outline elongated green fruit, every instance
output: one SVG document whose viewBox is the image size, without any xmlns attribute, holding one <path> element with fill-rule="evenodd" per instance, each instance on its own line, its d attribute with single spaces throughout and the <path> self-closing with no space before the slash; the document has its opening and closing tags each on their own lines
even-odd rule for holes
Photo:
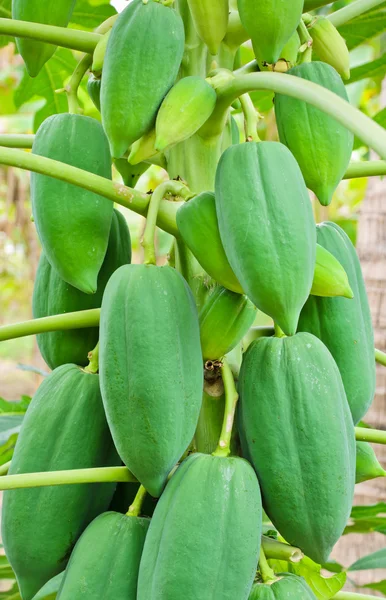
<svg viewBox="0 0 386 600">
<path fill-rule="evenodd" d="M 100 105 L 100 97 L 101 83 L 101 79 L 96 78 L 92 75 L 91 75 L 88 80 L 87 85 L 87 90 L 90 97 L 93 103 L 98 110 L 99 111 L 101 110 Z"/>
<path fill-rule="evenodd" d="M 229 0 L 188 0 L 189 9 L 197 32 L 202 41 L 207 45 L 209 50 L 212 55 L 217 55 L 220 44 L 227 32 L 229 16 Z"/>
<path fill-rule="evenodd" d="M 77 186 L 41 174 L 31 173 L 31 191 L 33 215 L 37 231 L 47 259 L 63 280 L 85 293 L 95 293 L 97 286 L 97 278 L 106 253 L 113 211 L 113 204 L 110 200 Z M 73 114 L 59 114 L 50 117 L 43 122 L 36 135 L 32 150 L 33 153 L 63 162 L 101 176 L 111 179 L 111 159 L 107 139 L 101 125 L 95 119 Z M 81 140 L 87 140 L 87 153 L 82 145 Z"/>
<path fill-rule="evenodd" d="M 276 142 L 252 142 L 232 146 L 223 153 L 217 169 L 215 191 L 217 215 L 221 238 L 229 263 L 246 294 L 259 309 L 273 318 L 287 335 L 295 334 L 300 312 L 310 292 L 315 268 L 316 243 L 315 226 L 310 200 L 299 168 L 293 156 L 284 145 Z"/>
<path fill-rule="evenodd" d="M 204 360 L 212 359 L 213 360 L 219 359 L 236 347 L 252 325 L 256 316 L 256 309 L 252 303 L 243 295 L 237 294 L 219 286 L 214 291 L 207 300 L 199 314 L 201 346 Z"/>
<path fill-rule="evenodd" d="M 91 68 L 92 73 L 97 77 L 101 77 L 108 41 L 111 33 L 111 29 L 107 32 L 106 32 L 98 43 L 95 49 L 93 56 L 93 60 Z"/>
<path fill-rule="evenodd" d="M 107 512 L 97 517 L 88 527 L 79 539 L 71 556 L 61 587 L 57 596 L 57 600 L 113 600 L 136 600 L 139 565 L 150 519 L 125 515 L 115 512 Z"/>
<path fill-rule="evenodd" d="M 355 480 L 355 432 L 340 373 L 329 351 L 314 335 L 301 333 L 289 338 L 261 338 L 252 343 L 244 356 L 239 379 L 240 407 L 239 428 L 243 450 L 249 457 L 255 469 L 261 486 L 264 508 L 275 526 L 287 542 L 298 547 L 309 557 L 321 564 L 327 561 L 332 548 L 342 534 L 351 510 Z M 323 436 L 316 435 L 323 430 Z"/>
<path fill-rule="evenodd" d="M 125 218 L 120 212 L 114 210 L 107 252 L 99 274 L 97 291 L 94 295 L 85 294 L 62 280 L 52 267 L 43 252 L 40 259 L 35 280 L 32 303 L 33 317 L 37 318 L 95 308 L 100 308 L 104 290 L 109 279 L 114 271 L 124 264 L 129 264 L 131 260 L 131 248 L 130 235 Z M 67 363 L 74 363 L 84 367 L 88 364 L 87 353 L 94 348 L 98 341 L 99 333 L 99 327 L 80 330 L 76 329 L 39 334 L 37 338 L 39 349 L 44 359 L 51 369 Z"/>
<path fill-rule="evenodd" d="M 277 574 L 277 580 L 265 584 L 259 583 L 254 584 L 248 600 L 316 600 L 316 596 L 306 582 L 304 578 L 288 573 Z"/>
<path fill-rule="evenodd" d="M 326 206 L 330 204 L 334 192 L 346 171 L 351 157 L 353 146 L 353 134 L 334 119 L 321 111 L 302 101 L 288 96 L 277 94 L 275 98 L 275 109 L 280 141 L 288 147 L 294 155 L 302 171 L 307 187 L 315 193 L 321 204 Z M 289 74 L 318 84 L 335 93 L 343 99 L 348 100 L 347 93 L 340 76 L 330 65 L 322 62 L 312 62 L 299 65 L 290 70 Z"/>
<path fill-rule="evenodd" d="M 53 3 L 49 3 L 39 0 L 12 0 L 12 18 L 17 20 L 28 21 L 49 25 L 53 25 L 63 27 L 67 26 L 71 17 L 76 1 L 77 0 L 57 0 Z M 56 50 L 57 46 L 25 38 L 16 38 L 16 42 L 18 50 L 24 60 L 28 73 L 32 77 L 37 76 L 43 66 Z"/>
<path fill-rule="evenodd" d="M 62 365 L 44 380 L 34 397 L 25 417 L 17 442 L 9 473 L 14 474 L 98 467 L 118 465 L 119 461 L 106 421 L 100 392 L 98 375 L 91 375 L 74 365 Z M 115 489 L 115 484 L 93 484 L 35 488 L 4 491 L 2 519 L 2 536 L 7 557 L 15 572 L 23 600 L 30 600 L 47 581 L 64 569 L 76 541 L 89 522 L 108 507 Z"/>
<path fill-rule="evenodd" d="M 132 145 L 128 159 L 128 163 L 132 165 L 136 165 L 153 157 L 158 153 L 155 146 L 156 140 L 156 131 L 154 127 L 146 133 L 138 140 Z"/>
<path fill-rule="evenodd" d="M 342 296 L 348 298 L 353 298 L 353 293 L 349 283 L 347 274 L 343 267 L 333 254 L 317 243 L 316 250 L 316 262 L 313 282 L 311 290 L 312 295 L 325 297 Z"/>
<path fill-rule="evenodd" d="M 386 472 L 382 467 L 379 462 L 372 446 L 367 442 L 356 442 L 356 483 L 359 483 L 377 478 L 386 476 Z"/>
<path fill-rule="evenodd" d="M 330 65 L 340 74 L 343 79 L 350 79 L 350 57 L 346 42 L 331 21 L 322 16 L 318 16 L 309 28 L 309 32 L 313 40 L 313 49 L 320 60 Z"/>
<path fill-rule="evenodd" d="M 182 79 L 176 83 L 167 95 L 162 104 L 158 113 L 156 123 L 156 141 L 155 146 L 157 151 L 161 151 L 170 146 L 178 143 L 190 137 L 201 128 L 213 112 L 217 98 L 216 92 L 208 82 L 200 77 L 196 76 L 191 76 Z"/>
<path fill-rule="evenodd" d="M 300 22 L 303 9 L 304 0 L 258 0 L 238 0 L 238 6 L 241 22 L 251 37 L 255 55 L 258 62 L 263 65 L 276 63 L 280 57 L 281 52 L 294 33 Z"/>
<path fill-rule="evenodd" d="M 170 600 L 196 600 L 200 598 L 220 598 L 224 600 L 247 600 L 255 575 L 259 553 L 261 534 L 261 502 L 258 482 L 251 466 L 241 458 L 224 458 L 196 453 L 186 459 L 171 478 L 155 510 L 146 539 L 140 567 L 137 600 L 159 600 L 164 597 Z"/>
<path fill-rule="evenodd" d="M 164 97 L 176 80 L 184 49 L 184 29 L 181 17 L 171 8 L 152 0 L 145 3 L 141 0 L 134 0 L 119 16 L 112 29 L 104 61 L 101 95 L 102 121 L 110 142 L 112 155 L 116 158 L 120 158 L 130 146 L 151 128 L 155 121 L 157 111 Z"/>
<path fill-rule="evenodd" d="M 352 300 L 344 298 L 320 298 L 313 296 L 309 298 L 302 311 L 299 322 L 299 331 L 307 331 L 319 337 L 328 348 L 333 356 L 340 370 L 354 421 L 356 424 L 365 415 L 374 397 L 375 384 L 374 336 L 369 305 L 364 281 L 359 260 L 354 247 L 345 232 L 335 224 L 327 222 L 317 226 L 317 242 L 334 255 L 344 268 L 348 276 L 349 283 L 354 295 Z"/>
<path fill-rule="evenodd" d="M 295 31 L 280 53 L 280 57 L 278 63 L 285 62 L 288 70 L 296 65 L 298 55 L 301 44 L 299 34 Z M 279 70 L 279 64 L 275 64 L 275 70 Z"/>
<path fill-rule="evenodd" d="M 102 303 L 100 327 L 100 371 L 102 395 L 109 425 L 118 451 L 123 461 L 153 496 L 159 496 L 169 473 L 186 449 L 193 438 L 200 410 L 203 384 L 203 372 L 198 319 L 193 297 L 188 285 L 179 273 L 170 267 L 158 267 L 147 265 L 131 265 L 119 268 L 111 278 L 106 288 Z"/>
</svg>

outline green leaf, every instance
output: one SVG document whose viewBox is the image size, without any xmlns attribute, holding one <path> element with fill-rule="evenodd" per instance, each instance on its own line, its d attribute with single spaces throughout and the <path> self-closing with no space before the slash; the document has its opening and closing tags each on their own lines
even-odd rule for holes
<svg viewBox="0 0 386 600">
<path fill-rule="evenodd" d="M 12 0 L 0 0 L 0 18 L 10 18 L 12 17 L 12 13 L 11 8 Z M 14 42 L 14 38 L 10 36 L 2 35 L 0 37 L 0 47 L 3 47 L 7 45 L 11 42 Z"/>
<path fill-rule="evenodd" d="M 54 600 L 56 597 L 62 581 L 64 575 L 64 571 L 63 571 L 47 582 L 39 592 L 34 596 L 32 600 Z"/>
<path fill-rule="evenodd" d="M 384 595 L 386 595 L 386 580 L 381 580 L 381 581 L 368 584 L 362 586 L 360 587 L 367 588 L 381 592 Z"/>
<path fill-rule="evenodd" d="M 10 589 L 6 591 L 0 592 L 0 600 L 22 600 L 21 597 L 17 583 L 15 582 Z"/>
<path fill-rule="evenodd" d="M 339 31 L 346 41 L 347 45 L 350 50 L 371 39 L 380 34 L 386 30 L 386 2 L 381 5 L 375 10 L 368 12 L 338 28 Z"/>
<path fill-rule="evenodd" d="M 343 587 L 346 581 L 346 572 L 340 572 L 328 578 L 321 576 L 321 566 L 314 562 L 310 558 L 306 557 L 298 563 L 289 563 L 290 572 L 303 577 L 311 588 L 316 596 L 320 600 L 329 600 L 339 592 Z"/>
<path fill-rule="evenodd" d="M 364 534 L 376 532 L 382 533 L 386 534 L 386 518 L 382 517 L 376 517 L 368 519 L 361 519 L 352 523 L 348 525 L 344 531 L 344 535 L 352 533 L 360 533 Z"/>
<path fill-rule="evenodd" d="M 0 417 L 4 414 L 25 413 L 31 401 L 31 396 L 22 395 L 20 402 L 8 401 L 0 397 Z"/>
<path fill-rule="evenodd" d="M 77 0 L 74 11 L 71 18 L 70 24 L 69 26 L 73 28 L 79 28 L 88 30 L 92 30 L 99 26 L 104 21 L 118 12 L 106 2 L 104 3 L 90 2 L 86 0 Z"/>
<path fill-rule="evenodd" d="M 386 53 L 376 60 L 366 63 L 352 69 L 350 79 L 348 83 L 353 83 L 364 79 L 371 78 L 376 78 L 383 79 L 386 73 Z"/>
<path fill-rule="evenodd" d="M 346 569 L 342 565 L 337 562 L 333 560 L 331 560 L 331 561 L 322 565 L 322 568 L 330 572 L 335 573 L 340 573 Z"/>
<path fill-rule="evenodd" d="M 385 108 L 378 112 L 373 118 L 373 120 L 383 127 L 386 128 L 386 106 Z"/>
<path fill-rule="evenodd" d="M 386 568 L 386 548 L 382 548 L 382 549 L 366 556 L 354 562 L 348 569 L 348 571 L 357 571 L 362 570 L 373 569 Z"/>
<path fill-rule="evenodd" d="M 367 518 L 378 516 L 379 514 L 386 513 L 386 503 L 382 502 L 372 505 L 353 506 L 351 513 L 351 518 L 356 520 L 361 519 L 369 519 Z"/>
<path fill-rule="evenodd" d="M 16 433 L 11 434 L 7 441 L 4 444 L 0 446 L 0 466 L 3 465 L 12 459 L 13 454 L 16 443 L 18 437 L 18 433 L 14 432 Z"/>
</svg>

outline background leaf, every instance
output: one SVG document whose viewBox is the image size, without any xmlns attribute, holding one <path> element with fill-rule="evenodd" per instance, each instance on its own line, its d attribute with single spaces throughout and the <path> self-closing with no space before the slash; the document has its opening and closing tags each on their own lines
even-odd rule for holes
<svg viewBox="0 0 386 600">
<path fill-rule="evenodd" d="M 378 551 L 361 558 L 352 564 L 348 569 L 348 571 L 356 571 L 369 569 L 373 569 L 386 568 L 386 548 L 382 548 L 382 549 Z"/>
<path fill-rule="evenodd" d="M 370 40 L 376 36 L 382 33 L 386 30 L 386 2 L 376 9 L 354 19 L 338 28 L 339 31 L 346 41 L 349 50 L 351 50 L 363 43 Z"/>
<path fill-rule="evenodd" d="M 64 574 L 63 572 L 57 575 L 46 583 L 40 591 L 36 594 L 32 600 L 54 600 L 60 587 Z"/>
</svg>

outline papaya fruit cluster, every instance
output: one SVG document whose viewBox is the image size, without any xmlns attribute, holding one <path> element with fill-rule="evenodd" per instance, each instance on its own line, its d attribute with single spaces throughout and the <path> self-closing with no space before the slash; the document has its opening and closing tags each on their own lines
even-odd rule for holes
<svg viewBox="0 0 386 600">
<path fill-rule="evenodd" d="M 303 15 L 304 1 L 188 0 L 179 2 L 132 0 L 97 44 L 87 91 L 101 114 L 101 121 L 78 114 L 60 114 L 47 118 L 36 133 L 32 153 L 63 162 L 63 181 L 37 172 L 31 176 L 33 216 L 42 249 L 33 295 L 33 313 L 36 318 L 100 307 L 100 327 L 40 333 L 37 340 L 42 356 L 53 371 L 42 383 L 31 403 L 18 438 L 10 470 L 10 475 L 125 465 L 139 483 L 81 483 L 55 486 L 7 490 L 3 496 L 2 531 L 5 551 L 14 570 L 23 600 L 32 600 L 47 581 L 64 571 L 57 600 L 197 600 L 316 599 L 304 578 L 283 572 L 267 579 L 262 541 L 263 510 L 283 543 L 291 544 L 319 564 L 324 564 L 345 528 L 351 510 L 355 483 L 385 474 L 369 445 L 356 443 L 354 426 L 363 418 L 373 399 L 375 384 L 374 342 L 368 301 L 357 253 L 345 232 L 333 222 L 316 224 L 308 189 L 326 206 L 349 165 L 354 136 L 330 116 L 294 97 L 276 93 L 275 111 L 280 141 L 241 141 L 238 126 L 228 110 L 219 142 L 205 136 L 205 128 L 222 105 L 214 80 L 228 74 L 211 68 L 220 64 L 235 13 L 251 39 L 259 69 L 274 69 L 281 60 L 290 67 L 287 77 L 312 82 L 347 100 L 341 75 L 348 75 L 343 52 L 326 46 L 325 40 L 340 35 L 322 20 Z M 79 176 L 111 178 L 113 162 L 127 185 L 134 185 L 151 162 L 167 168 L 170 178 L 185 179 L 192 192 L 176 211 L 174 258 L 169 265 L 131 264 L 131 238 L 125 219 L 108 198 L 65 181 L 66 164 L 79 169 Z M 13 0 L 13 17 L 66 27 L 75 2 L 58 0 L 53 10 L 32 11 L 33 1 Z M 18 47 L 34 77 L 55 49 L 40 42 L 18 40 Z M 301 22 L 309 31 L 322 61 L 301 61 Z M 259 311 L 273 320 L 276 334 L 254 328 Z M 319 3 L 309 0 L 309 11 Z"/>
</svg>

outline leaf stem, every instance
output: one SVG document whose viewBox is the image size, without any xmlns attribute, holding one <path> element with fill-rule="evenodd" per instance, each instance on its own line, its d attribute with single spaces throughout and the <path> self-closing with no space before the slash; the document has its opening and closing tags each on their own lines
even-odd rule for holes
<svg viewBox="0 0 386 600">
<path fill-rule="evenodd" d="M 355 429 L 356 441 L 366 441 L 372 443 L 376 443 L 386 445 L 386 430 L 381 430 L 373 429 L 362 427 L 356 427 Z"/>
<path fill-rule="evenodd" d="M 66 90 L 68 97 L 69 112 L 74 114 L 82 112 L 80 110 L 78 96 L 78 89 L 83 78 L 92 63 L 92 54 L 84 54 L 74 71 L 67 86 L 66 85 Z"/>
<path fill-rule="evenodd" d="M 327 17 L 335 27 L 339 27 L 359 16 L 376 7 L 384 2 L 384 0 L 357 0 L 335 12 L 331 14 Z"/>
<path fill-rule="evenodd" d="M 88 366 L 84 368 L 84 371 L 91 374 L 95 374 L 98 372 L 99 368 L 99 340 L 98 342 L 94 349 L 88 353 L 89 364 Z"/>
<path fill-rule="evenodd" d="M 33 134 L 0 134 L 0 146 L 11 148 L 31 149 L 34 141 L 35 135 Z"/>
<path fill-rule="evenodd" d="M 264 583 L 271 581 L 274 581 L 276 578 L 274 571 L 272 570 L 267 561 L 267 559 L 264 552 L 263 546 L 261 546 L 260 551 L 259 564 L 259 568 L 262 579 Z"/>
<path fill-rule="evenodd" d="M 249 94 L 243 94 L 240 98 L 241 105 L 244 116 L 244 120 L 246 139 L 247 143 L 249 141 L 259 142 L 260 140 L 257 131 L 257 127 L 259 119 L 259 116 L 254 106 Z"/>
<path fill-rule="evenodd" d="M 375 349 L 375 358 L 376 362 L 384 366 L 386 366 L 386 353 L 383 352 L 377 349 Z"/>
<path fill-rule="evenodd" d="M 304 558 L 304 554 L 300 549 L 273 539 L 263 535 L 262 538 L 262 545 L 264 553 L 266 558 L 287 561 L 294 563 L 298 563 Z"/>
<path fill-rule="evenodd" d="M 221 369 L 221 373 L 224 385 L 225 399 L 225 407 L 223 423 L 219 442 L 217 448 L 213 454 L 215 456 L 225 457 L 229 456 L 232 432 L 235 414 L 238 398 L 238 394 L 236 389 L 234 377 L 229 363 L 223 358 Z"/>
<path fill-rule="evenodd" d="M 0 476 L 4 476 L 7 474 L 11 464 L 11 460 L 7 462 L 0 466 Z"/>
<path fill-rule="evenodd" d="M 133 502 L 130 506 L 128 512 L 127 511 L 127 516 L 132 516 L 136 517 L 140 515 L 144 499 L 145 499 L 147 492 L 143 485 L 140 485 L 140 486 Z"/>
</svg>

